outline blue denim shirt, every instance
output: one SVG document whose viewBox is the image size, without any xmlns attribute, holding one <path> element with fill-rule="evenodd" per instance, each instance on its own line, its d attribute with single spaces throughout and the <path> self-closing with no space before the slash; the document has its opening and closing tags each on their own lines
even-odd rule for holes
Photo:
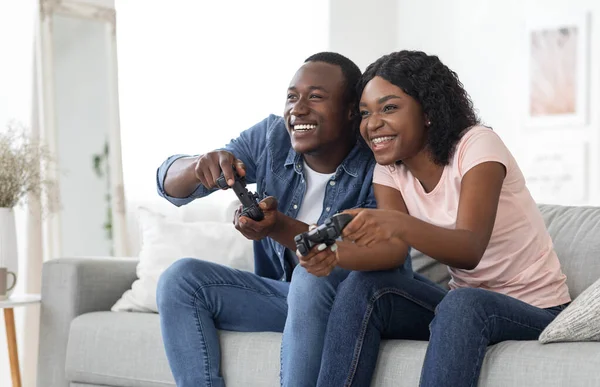
<svg viewBox="0 0 600 387">
<path fill-rule="evenodd" d="M 306 189 L 303 170 L 302 155 L 295 152 L 292 147 L 289 135 L 282 117 L 271 115 L 243 133 L 224 147 L 246 165 L 246 180 L 248 184 L 256 183 L 259 197 L 273 196 L 277 198 L 279 211 L 293 218 L 297 217 Z M 327 218 L 346 209 L 355 208 L 376 208 L 372 185 L 373 170 L 376 163 L 371 151 L 361 138 L 338 168 L 326 188 L 322 213 L 318 221 L 319 225 Z M 255 273 L 260 276 L 283 281 L 289 280 L 293 267 L 286 263 L 286 247 L 269 238 L 254 242 Z M 165 193 L 163 184 L 168 169 L 175 160 L 188 155 L 176 155 L 169 157 L 157 170 L 157 188 L 160 195 L 176 205 L 180 206 L 207 195 L 216 189 L 210 190 L 201 185 L 187 198 L 173 198 Z"/>
</svg>

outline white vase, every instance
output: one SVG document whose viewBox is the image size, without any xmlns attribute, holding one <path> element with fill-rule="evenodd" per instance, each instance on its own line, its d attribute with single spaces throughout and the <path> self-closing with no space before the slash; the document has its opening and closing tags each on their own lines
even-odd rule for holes
<svg viewBox="0 0 600 387">
<path fill-rule="evenodd" d="M 7 267 L 9 271 L 14 272 L 18 282 L 18 256 L 16 231 L 15 216 L 12 208 L 0 208 L 0 267 Z M 8 291 L 8 297 L 12 292 L 13 291 Z"/>
</svg>

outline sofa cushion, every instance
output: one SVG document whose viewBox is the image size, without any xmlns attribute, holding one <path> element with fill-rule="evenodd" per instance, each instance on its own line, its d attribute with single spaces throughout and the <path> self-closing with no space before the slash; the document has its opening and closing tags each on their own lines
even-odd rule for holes
<svg viewBox="0 0 600 387">
<path fill-rule="evenodd" d="M 158 314 L 152 313 L 112 312 L 94 312 L 82 315 L 73 320 L 70 329 L 65 366 L 67 380 L 75 383 L 130 387 L 156 387 L 175 386 L 163 347 Z M 278 385 L 281 334 L 271 332 L 244 334 L 232 332 L 220 332 L 222 348 L 222 358 L 227 359 L 223 365 L 223 374 L 229 386 L 259 387 L 273 385 Z"/>
<path fill-rule="evenodd" d="M 539 341 L 543 343 L 578 341 L 600 341 L 600 279 L 583 291 L 564 311 L 563 311 L 546 327 L 539 337 Z"/>
<path fill-rule="evenodd" d="M 118 386 L 155 387 L 174 386 L 161 340 L 158 315 L 150 313 L 95 312 L 80 316 L 72 322 L 67 352 L 66 367 L 67 379 L 73 383 Z M 484 362 L 479 387 L 530 386 L 585 386 L 600 385 L 600 343 L 564 343 L 543 345 L 536 341 L 516 342 L 502 342 L 489 348 Z M 268 333 L 220 332 L 222 351 L 223 373 L 228 386 L 258 387 L 279 385 L 279 374 L 281 333 Z M 379 359 L 372 386 L 417 386 L 426 349 L 427 342 L 395 340 L 382 342 Z"/>
<path fill-rule="evenodd" d="M 567 277 L 567 282 L 571 296 L 573 300 L 600 277 L 600 207 L 581 207 L 549 205 L 541 205 L 539 207 L 549 232 L 553 240 L 555 249 L 561 264 L 562 269 Z"/>
<path fill-rule="evenodd" d="M 190 222 L 175 220 L 146 208 L 140 208 L 140 227 L 142 231 L 142 247 L 139 254 L 139 262 L 136 269 L 138 278 L 113 306 L 111 310 L 117 312 L 127 311 L 140 312 L 157 312 L 156 294 L 158 279 L 170 265 L 181 258 L 190 257 L 223 265 L 245 271 L 253 271 L 254 267 L 253 254 L 253 243 L 236 230 L 232 222 L 206 221 L 198 221 Z"/>
</svg>

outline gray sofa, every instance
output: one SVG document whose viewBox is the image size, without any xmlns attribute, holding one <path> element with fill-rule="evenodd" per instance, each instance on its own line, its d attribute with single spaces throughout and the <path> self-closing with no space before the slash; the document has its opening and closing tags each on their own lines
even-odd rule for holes
<svg viewBox="0 0 600 387">
<path fill-rule="evenodd" d="M 44 264 L 38 373 L 38 387 L 142 386 L 149 387 L 174 386 L 162 344 L 157 314 L 109 312 L 110 308 L 136 278 L 136 259 L 65 258 L 50 261 Z M 600 342 L 541 344 L 536 341 L 501 343 L 488 348 L 479 386 L 600 386 Z M 573 298 L 600 277 L 600 207 L 567 207 L 540 205 L 541 210 L 555 244 Z M 221 336 L 224 378 L 229 386 L 278 386 L 280 334 L 222 332 Z M 427 342 L 394 340 L 383 343 L 372 386 L 417 386 Z M 439 282 L 445 281 L 445 268 L 418 254 L 415 258 L 415 267 Z"/>
</svg>

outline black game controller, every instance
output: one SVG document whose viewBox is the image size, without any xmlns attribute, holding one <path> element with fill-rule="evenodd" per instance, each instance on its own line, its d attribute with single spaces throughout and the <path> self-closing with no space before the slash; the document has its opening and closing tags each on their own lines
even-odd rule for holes
<svg viewBox="0 0 600 387">
<path fill-rule="evenodd" d="M 297 248 L 301 255 L 306 256 L 313 246 L 324 243 L 328 246 L 333 245 L 338 237 L 340 237 L 343 228 L 352 220 L 353 216 L 345 213 L 340 213 L 326 219 L 324 223 L 316 228 L 295 236 L 294 240 Z"/>
<path fill-rule="evenodd" d="M 246 182 L 244 177 L 238 175 L 235 166 L 233 166 L 233 171 L 235 180 L 233 186 L 230 188 L 222 172 L 220 176 L 216 181 L 216 185 L 221 189 L 225 189 L 232 188 L 235 193 L 242 204 L 243 207 L 240 216 L 245 216 L 256 221 L 260 221 L 264 219 L 264 214 L 258 204 L 258 195 L 247 190 L 246 187 Z"/>
</svg>

